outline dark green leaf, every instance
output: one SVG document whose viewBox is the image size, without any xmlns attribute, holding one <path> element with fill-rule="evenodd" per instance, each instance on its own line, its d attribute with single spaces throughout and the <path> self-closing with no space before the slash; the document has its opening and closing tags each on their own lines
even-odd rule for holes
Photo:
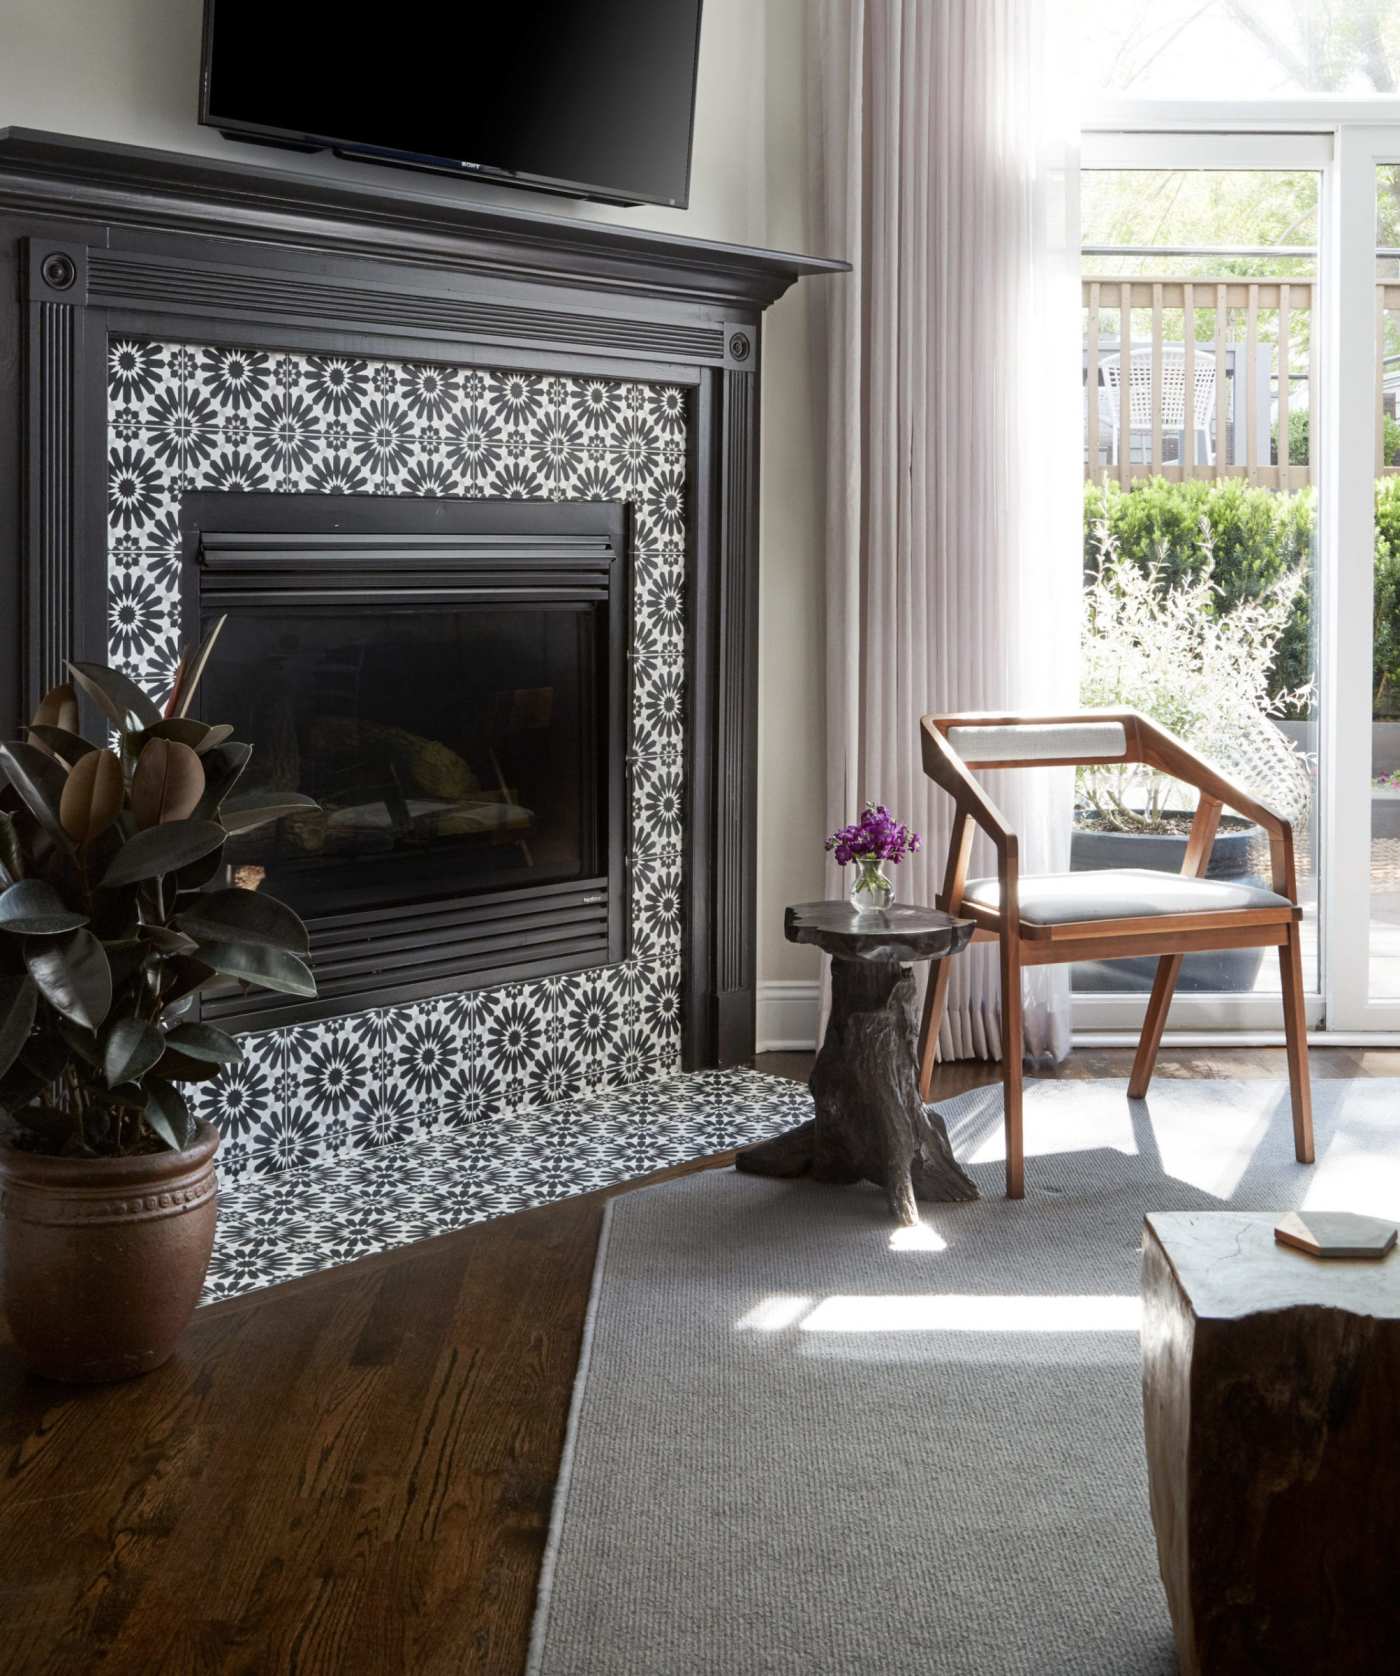
<svg viewBox="0 0 1400 1676">
<path fill-rule="evenodd" d="M 183 659 L 177 684 L 177 694 L 174 706 L 174 714 L 181 716 L 188 715 L 198 684 L 226 620 L 226 616 L 221 615 L 214 623 L 193 655 L 188 655 Z"/>
<path fill-rule="evenodd" d="M 252 754 L 252 747 L 245 742 L 231 740 L 207 751 L 201 757 L 205 772 L 205 789 L 194 815 L 199 818 L 212 818 L 241 776 Z"/>
<path fill-rule="evenodd" d="M 104 946 L 86 929 L 79 929 L 63 937 L 36 938 L 26 943 L 25 955 L 28 971 L 46 1000 L 60 1013 L 86 1029 L 95 1031 L 107 1016 L 112 1001 L 112 973 Z"/>
<path fill-rule="evenodd" d="M 68 772 L 55 760 L 35 746 L 13 742 L 0 745 L 0 763 L 10 783 L 43 828 L 66 850 L 71 847 L 59 817 L 59 807 Z"/>
<path fill-rule="evenodd" d="M 191 906 L 182 910 L 175 918 L 178 925 L 200 939 L 260 944 L 303 956 L 309 952 L 309 941 L 305 926 L 293 910 L 275 898 L 251 891 L 232 888 L 201 895 Z"/>
<path fill-rule="evenodd" d="M 218 1064 L 239 1063 L 244 1053 L 235 1038 L 212 1026 L 200 1023 L 188 1023 L 177 1026 L 168 1033 L 168 1042 L 189 1057 Z"/>
<path fill-rule="evenodd" d="M 69 908 L 55 888 L 44 880 L 27 877 L 0 892 L 0 928 L 13 934 L 45 936 L 68 932 L 88 924 L 88 917 Z"/>
<path fill-rule="evenodd" d="M 149 739 L 158 738 L 181 743 L 197 751 L 204 744 L 218 744 L 218 739 L 209 740 L 208 736 L 215 731 L 209 725 L 188 717 L 173 716 L 165 718 L 142 732 L 136 740 L 138 751 Z"/>
<path fill-rule="evenodd" d="M 170 1009 L 186 998 L 195 994 L 216 975 L 213 968 L 196 959 L 185 957 L 175 957 L 166 966 L 167 980 L 161 991 L 160 998 L 163 1008 Z"/>
<path fill-rule="evenodd" d="M 160 709 L 142 689 L 120 672 L 99 664 L 70 662 L 69 669 L 84 691 L 120 731 L 128 732 L 153 726 L 162 720 Z"/>
<path fill-rule="evenodd" d="M 165 1048 L 165 1040 L 162 1032 L 150 1023 L 136 1017 L 125 1017 L 115 1021 L 106 1032 L 103 1054 L 103 1069 L 109 1086 L 138 1081 L 160 1060 Z"/>
<path fill-rule="evenodd" d="M 139 938 L 161 953 L 173 955 L 193 953 L 197 946 L 195 940 L 185 932 L 157 924 L 143 924 L 138 931 Z"/>
<path fill-rule="evenodd" d="M 29 725 L 28 732 L 31 739 L 37 739 L 53 753 L 71 767 L 78 760 L 97 748 L 82 737 L 62 727 L 36 723 Z"/>
<path fill-rule="evenodd" d="M 0 877 L 8 883 L 12 883 L 25 876 L 26 868 L 17 830 L 13 817 L 8 813 L 0 812 Z"/>
<path fill-rule="evenodd" d="M 320 806 L 315 799 L 300 793 L 263 791 L 228 798 L 222 806 L 220 813 L 225 827 L 231 835 L 246 831 L 268 822 L 290 815 L 312 810 L 318 810 Z"/>
<path fill-rule="evenodd" d="M 220 827 L 209 820 L 185 819 L 154 826 L 138 832 L 124 844 L 101 881 L 103 887 L 109 888 L 168 874 L 199 859 L 223 844 L 226 835 Z"/>
<path fill-rule="evenodd" d="M 180 1083 L 213 1080 L 220 1075 L 223 1067 L 216 1062 L 194 1058 L 168 1046 L 157 1067 L 161 1077 Z"/>
<path fill-rule="evenodd" d="M 160 1017 L 162 1023 L 168 1026 L 172 1026 L 188 1016 L 194 1007 L 198 998 L 196 993 L 188 993 L 163 1008 Z M 210 978 L 216 976 L 210 972 Z"/>
<path fill-rule="evenodd" d="M 179 870 L 174 876 L 174 884 L 177 891 L 182 893 L 199 892 L 220 874 L 223 863 L 223 847 L 219 846 L 201 859 Z"/>
<path fill-rule="evenodd" d="M 95 1070 L 100 1062 L 97 1039 L 94 1033 L 78 1025 L 69 1019 L 60 1017 L 57 1023 L 58 1033 L 71 1052 Z"/>
<path fill-rule="evenodd" d="M 278 992 L 309 997 L 316 995 L 315 979 L 305 963 L 293 955 L 266 946 L 232 942 L 201 943 L 198 958 L 217 972 Z"/>
<path fill-rule="evenodd" d="M 0 1076 L 7 1074 L 27 1042 L 34 1025 L 38 993 L 32 981 L 26 977 L 0 979 Z"/>
<path fill-rule="evenodd" d="M 196 1122 L 179 1090 L 163 1079 L 147 1075 L 143 1084 L 147 1097 L 144 1115 L 146 1122 L 153 1132 L 173 1150 L 183 1150 L 194 1138 L 197 1126 Z"/>
</svg>

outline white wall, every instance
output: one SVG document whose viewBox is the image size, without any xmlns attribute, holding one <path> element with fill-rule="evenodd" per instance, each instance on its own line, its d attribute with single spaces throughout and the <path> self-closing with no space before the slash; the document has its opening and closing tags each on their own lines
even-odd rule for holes
<svg viewBox="0 0 1400 1676">
<path fill-rule="evenodd" d="M 478 183 L 441 183 L 397 171 L 228 142 L 196 121 L 201 15 L 200 0 L 0 0 L 0 126 L 22 126 L 224 158 L 388 186 L 403 196 L 473 198 L 741 243 L 808 251 L 802 32 L 806 21 L 806 0 L 705 0 L 691 201 L 688 212 L 649 206 L 627 210 L 542 197 Z M 807 983 L 817 974 L 812 952 L 787 946 L 780 934 L 783 904 L 822 894 L 821 511 L 806 289 L 812 280 L 790 292 L 767 315 L 764 352 L 759 913 L 759 984 Z"/>
<path fill-rule="evenodd" d="M 810 306 L 813 286 L 844 283 L 835 278 L 803 282 L 788 292 L 765 316 L 762 434 L 759 811 L 759 1046 L 807 1045 L 815 1038 L 817 951 L 788 944 L 782 936 L 783 908 L 789 902 L 818 899 L 824 894 L 824 573 L 823 446 L 817 423 L 822 369 L 814 352 Z M 766 0 L 767 242 L 775 247 L 811 251 L 803 29 L 808 15 L 804 0 Z"/>
</svg>

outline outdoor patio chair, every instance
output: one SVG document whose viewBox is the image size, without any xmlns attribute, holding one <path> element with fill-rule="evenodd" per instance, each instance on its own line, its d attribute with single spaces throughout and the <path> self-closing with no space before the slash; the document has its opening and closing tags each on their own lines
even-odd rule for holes
<svg viewBox="0 0 1400 1676">
<path fill-rule="evenodd" d="M 1194 396 L 1191 415 L 1193 429 L 1189 438 L 1186 429 L 1185 350 L 1183 345 L 1167 344 L 1162 347 L 1161 390 L 1161 435 L 1180 437 L 1183 459 L 1188 445 L 1194 447 L 1193 463 L 1214 464 L 1211 432 L 1216 406 L 1216 371 L 1214 354 L 1198 348 L 1193 362 Z M 1149 347 L 1132 350 L 1129 374 L 1129 449 L 1134 434 L 1146 438 L 1149 451 L 1152 428 L 1152 351 Z M 1110 463 L 1117 463 L 1121 445 L 1122 357 L 1117 353 L 1104 356 L 1100 362 L 1100 427 L 1107 430 Z"/>
<path fill-rule="evenodd" d="M 1132 1099 L 1145 1097 L 1184 954 L 1201 951 L 1275 946 L 1279 951 L 1295 1152 L 1301 1164 L 1314 1161 L 1303 993 L 1300 927 L 1292 826 L 1139 713 L 1127 710 L 1083 712 L 1069 716 L 975 713 L 924 716 L 920 722 L 924 771 L 956 804 L 939 908 L 975 922 L 974 942 L 997 941 L 1000 953 L 1007 1197 L 1023 1197 L 1021 972 L 1025 966 L 1156 955 L 1158 964 L 1127 1092 Z M 1097 765 L 1139 763 L 1195 788 L 1199 795 L 1180 875 L 1137 868 L 1034 875 L 1020 874 L 1017 836 L 970 770 Z M 1268 834 L 1273 888 L 1205 877 L 1223 807 L 1255 821 Z M 943 961 L 927 986 L 919 1052 L 921 1097 L 928 1101 L 952 961 Z M 996 848 L 997 872 L 991 878 L 967 879 L 975 828 L 981 827 Z"/>
</svg>

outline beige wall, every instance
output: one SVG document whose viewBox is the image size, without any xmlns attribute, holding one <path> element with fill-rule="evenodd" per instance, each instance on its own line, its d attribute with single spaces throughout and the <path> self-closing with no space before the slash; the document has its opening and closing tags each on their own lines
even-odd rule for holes
<svg viewBox="0 0 1400 1676">
<path fill-rule="evenodd" d="M 201 6 L 194 0 L 0 0 L 0 124 L 33 127 L 383 184 L 404 195 L 462 196 L 736 242 L 807 251 L 802 71 L 805 0 L 705 0 L 691 208 L 685 212 L 656 207 L 621 209 L 539 197 L 475 183 L 436 184 L 430 177 L 227 142 L 196 121 Z M 766 325 L 763 423 L 760 813 L 760 981 L 813 977 L 816 965 L 781 939 L 783 902 L 821 893 L 820 531 L 808 323 L 804 287 L 798 287 L 772 309 Z"/>
<path fill-rule="evenodd" d="M 816 980 L 817 951 L 788 944 L 781 935 L 784 905 L 823 896 L 824 774 L 823 453 L 817 425 L 819 367 L 812 348 L 810 308 L 813 286 L 843 283 L 836 278 L 802 282 L 774 305 L 765 318 L 762 436 L 759 812 L 759 1033 L 796 1040 L 780 1006 L 766 1004 L 764 985 Z M 767 241 L 774 247 L 810 251 L 807 176 L 809 157 L 802 37 L 806 0 L 766 0 Z"/>
</svg>

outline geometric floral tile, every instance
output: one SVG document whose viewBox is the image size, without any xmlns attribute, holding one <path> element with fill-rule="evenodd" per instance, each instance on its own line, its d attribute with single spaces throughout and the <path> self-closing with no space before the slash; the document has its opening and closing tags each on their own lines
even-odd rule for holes
<svg viewBox="0 0 1400 1676">
<path fill-rule="evenodd" d="M 215 1245 L 202 1302 L 225 1298 L 507 1214 L 616 1183 L 781 1133 L 811 1117 L 811 1095 L 802 1083 L 743 1069 L 678 1075 L 637 1088 L 591 1095 L 531 1111 L 499 1114 L 417 1140 L 379 1148 L 372 1156 L 323 1157 L 264 1178 L 222 1185 Z"/>
<path fill-rule="evenodd" d="M 230 1186 L 371 1155 L 674 1073 L 680 1058 L 680 954 L 684 807 L 687 398 L 678 386 L 541 373 L 113 337 L 108 355 L 108 608 L 110 660 L 160 700 L 168 692 L 181 646 L 179 504 L 187 490 L 628 501 L 633 514 L 628 866 L 632 906 L 632 957 L 622 965 L 244 1036 L 245 1062 L 193 1090 L 195 1105 L 223 1131 L 221 1177 Z"/>
</svg>

